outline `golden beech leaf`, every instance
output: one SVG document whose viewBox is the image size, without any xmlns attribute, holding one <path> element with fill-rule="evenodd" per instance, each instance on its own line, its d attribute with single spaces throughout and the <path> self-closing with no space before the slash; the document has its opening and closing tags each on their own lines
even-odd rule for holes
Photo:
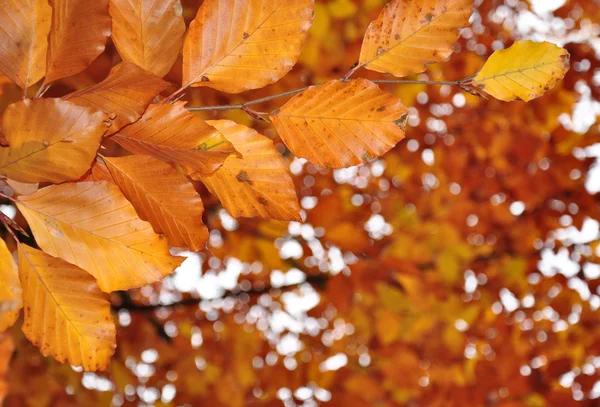
<svg viewBox="0 0 600 407">
<path fill-rule="evenodd" d="M 0 149 L 0 173 L 14 180 L 27 183 L 44 182 L 58 183 L 79 178 L 88 170 L 99 146 L 102 137 L 108 126 L 107 117 L 103 112 L 79 106 L 61 99 L 28 99 L 10 105 L 3 114 L 3 130 L 10 147 Z"/>
<path fill-rule="evenodd" d="M 398 98 L 381 90 L 377 85 L 365 79 L 358 79 L 350 81 L 332 80 L 321 86 L 313 86 L 293 98 L 282 107 L 271 114 L 270 118 L 283 141 L 294 154 L 322 167 L 339 168 L 360 164 L 385 153 L 404 138 L 408 110 Z"/>
<path fill-rule="evenodd" d="M 299 58 L 302 46 L 307 37 L 313 20 L 314 8 L 313 0 L 204 0 L 191 24 L 184 43 L 183 54 L 183 86 L 207 86 L 230 93 L 237 93 L 247 90 L 260 88 L 277 81 L 290 71 Z"/>
<path fill-rule="evenodd" d="M 22 293 L 21 284 L 19 280 L 17 267 L 14 261 L 12 254 L 8 249 L 4 241 L 0 239 L 0 333 L 14 324 L 22 307 Z"/>
<path fill-rule="evenodd" d="M 185 23 L 182 14 L 183 10 L 180 0 L 110 0 L 109 10 L 112 20 L 112 39 L 123 60 L 133 62 L 147 71 L 162 77 L 168 73 L 178 56 L 182 46 L 185 29 Z"/>
<path fill-rule="evenodd" d="M 95 85 L 67 95 L 62 98 L 81 106 L 88 106 L 100 109 L 109 114 L 112 119 L 112 124 L 105 136 L 113 134 L 128 124 L 134 122 L 140 118 L 152 100 L 163 91 L 168 88 L 169 84 L 157 76 L 146 71 L 132 63 L 124 61 L 114 67 L 106 79 Z"/>
<path fill-rule="evenodd" d="M 108 0 L 50 0 L 53 11 L 49 40 L 46 79 L 46 84 L 59 79 L 77 74 L 90 66 L 94 59 L 104 51 L 107 40 L 111 33 L 111 21 L 108 11 Z"/>
<path fill-rule="evenodd" d="M 141 218 L 150 222 L 156 233 L 164 233 L 172 246 L 182 247 L 187 245 L 194 252 L 202 249 L 208 237 L 208 230 L 202 220 L 204 208 L 201 198 L 190 181 L 171 165 L 149 156 L 133 155 L 125 157 L 105 157 L 104 160 L 115 182 L 134 207 Z"/>
<path fill-rule="evenodd" d="M 84 182 L 55 185 L 44 188 L 32 195 L 18 197 L 17 206 L 27 220 L 37 242 L 44 251 L 53 256 L 59 257 L 86 270 L 96 278 L 101 289 L 108 292 L 139 287 L 159 281 L 174 270 L 181 263 L 181 259 L 170 255 L 166 239 L 154 233 L 150 224 L 139 219 L 134 208 L 123 195 L 117 186 L 106 181 L 100 182 Z"/>
<path fill-rule="evenodd" d="M 281 220 L 300 220 L 298 200 L 292 179 L 286 162 L 276 148 L 271 140 L 252 129 L 228 120 L 208 121 L 208 123 L 215 127 L 231 141 L 242 158 L 232 155 L 227 158 L 221 167 L 210 176 L 192 177 L 201 180 L 211 192 L 215 194 L 233 217 L 254 217 L 269 218 Z"/>
<path fill-rule="evenodd" d="M 183 166 L 188 173 L 210 174 L 220 167 L 227 156 L 235 150 L 233 145 L 216 129 L 206 122 L 184 108 L 185 103 L 179 102 L 172 104 L 151 105 L 139 121 L 125 128 L 113 137 L 113 140 L 129 151 L 136 154 L 149 155 L 164 161 L 177 163 Z"/>
<path fill-rule="evenodd" d="M 39 348 L 44 356 L 51 355 L 62 364 L 66 361 L 75 366 L 81 366 L 86 370 L 106 370 L 110 359 L 116 348 L 116 329 L 110 313 L 110 304 L 98 287 L 94 278 L 80 268 L 61 259 L 53 257 L 41 251 L 22 244 L 19 248 L 19 274 L 23 287 L 24 317 L 22 329 L 26 337 Z"/>
<path fill-rule="evenodd" d="M 20 87 L 25 90 L 37 82 L 44 76 L 46 69 L 46 59 L 48 44 L 47 39 L 50 28 L 52 11 L 47 0 L 21 0 L 17 1 L 0 1 L 0 70 Z"/>
<path fill-rule="evenodd" d="M 417 1 L 393 0 L 386 5 L 377 19 L 370 24 L 365 34 L 360 54 L 359 65 L 373 71 L 387 73 L 400 77 L 425 71 L 428 64 L 445 61 L 453 52 L 453 47 L 459 35 L 459 29 L 467 25 L 473 9 L 473 0 L 425 0 Z"/>
<path fill-rule="evenodd" d="M 512 46 L 507 49 L 495 51 L 488 59 L 479 73 L 469 84 L 502 101 L 522 100 L 527 102 L 540 96 L 551 88 L 564 77 L 570 66 L 570 56 L 566 50 L 554 44 L 546 42 L 539 43 L 527 40 L 515 42 Z"/>
<path fill-rule="evenodd" d="M 24 183 L 9 179 L 6 179 L 6 183 L 13 189 L 16 194 L 21 195 L 30 195 L 36 192 L 39 188 L 39 183 Z"/>
</svg>

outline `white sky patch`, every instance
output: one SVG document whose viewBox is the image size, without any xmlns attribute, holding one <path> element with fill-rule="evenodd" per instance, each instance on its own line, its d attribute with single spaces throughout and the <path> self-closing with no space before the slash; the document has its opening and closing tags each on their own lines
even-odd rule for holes
<svg viewBox="0 0 600 407">
<path fill-rule="evenodd" d="M 347 365 L 348 361 L 348 357 L 343 353 L 339 353 L 330 357 L 320 364 L 319 369 L 323 372 L 331 371 L 335 371 Z"/>
</svg>

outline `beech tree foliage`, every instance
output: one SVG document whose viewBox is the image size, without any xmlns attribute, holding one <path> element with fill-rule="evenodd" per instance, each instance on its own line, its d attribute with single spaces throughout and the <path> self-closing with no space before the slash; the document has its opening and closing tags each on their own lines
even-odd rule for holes
<svg viewBox="0 0 600 407">
<path fill-rule="evenodd" d="M 343 406 L 449 405 L 538 406 L 565 405 L 578 398 L 557 390 L 565 374 L 582 370 L 599 349 L 597 306 L 577 303 L 574 292 L 538 273 L 542 249 L 575 249 L 546 235 L 569 220 L 576 226 L 598 214 L 598 203 L 583 187 L 590 161 L 570 154 L 598 140 L 597 126 L 584 138 L 558 121 L 576 101 L 575 81 L 598 81 L 570 72 L 572 50 L 580 61 L 598 61 L 578 47 L 510 36 L 496 22 L 486 27 L 481 20 L 502 2 L 465 0 L 315 1 L 311 0 L 0 0 L 1 175 L 6 186 L 0 196 L 17 215 L 0 214 L 6 232 L 0 253 L 0 376 L 9 368 L 24 376 L 38 364 L 32 386 L 52 383 L 33 397 L 17 384 L 0 390 L 16 405 L 109 405 L 135 401 L 135 352 L 140 348 L 160 357 L 161 383 L 177 383 L 177 396 L 163 396 L 162 405 L 278 405 L 304 399 L 302 390 L 290 395 L 283 390 L 308 388 L 316 401 Z M 186 259 L 182 254 L 204 258 L 216 270 L 234 258 L 244 263 L 250 289 L 239 284 L 221 299 L 222 318 L 209 327 L 197 297 L 164 293 L 174 288 L 167 280 Z M 301 269 L 309 288 L 321 292 L 312 327 L 302 331 L 304 354 L 279 360 L 273 350 L 284 335 L 251 327 L 265 312 L 284 312 L 271 305 L 308 286 L 275 283 L 277 274 Z M 109 371 L 111 400 L 79 391 L 75 371 Z M 545 315 L 577 308 L 581 330 L 563 335 L 547 327 L 533 332 L 529 324 L 561 320 Z M 597 241 L 579 247 L 575 261 L 599 256 Z M 311 256 L 283 254 L 282 244 L 292 241 Z M 537 387 L 524 382 L 536 365 L 545 366 Z M 522 302 L 524 310 L 503 312 L 507 296 Z M 34 355 L 24 338 L 59 363 Z M 577 18 L 598 16 L 598 9 L 582 9 Z M 345 358 L 342 370 L 330 368 L 336 357 Z M 595 380 L 578 385 L 591 395 Z M 578 342 L 569 356 L 559 350 Z M 11 357 L 15 346 L 28 356 Z M 343 179 L 350 172 L 362 180 Z M 417 160 L 406 152 L 421 152 Z"/>
</svg>

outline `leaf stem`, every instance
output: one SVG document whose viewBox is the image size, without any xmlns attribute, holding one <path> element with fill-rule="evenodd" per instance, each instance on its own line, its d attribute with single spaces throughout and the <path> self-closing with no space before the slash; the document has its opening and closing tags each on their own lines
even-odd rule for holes
<svg viewBox="0 0 600 407">
<path fill-rule="evenodd" d="M 20 244 L 20 241 L 17 236 L 13 229 L 9 226 L 9 222 L 7 220 L 7 215 L 4 215 L 6 214 L 0 212 L 0 220 L 4 227 L 9 233 L 13 238 L 17 244 Z"/>
<path fill-rule="evenodd" d="M 312 86 L 320 86 L 325 83 L 320 83 L 312 85 L 260 98 L 237 104 L 194 107 L 186 107 L 187 110 L 192 111 L 211 111 L 234 110 L 239 109 L 248 112 L 252 111 L 247 107 L 257 104 L 297 94 L 306 90 Z M 372 80 L 371 82 L 379 84 L 393 84 L 416 85 L 439 85 L 460 86 L 462 81 L 438 81 L 416 80 Z M 345 82 L 349 80 L 345 75 L 341 80 Z M 170 98 L 177 95 L 179 91 L 173 94 Z"/>
</svg>

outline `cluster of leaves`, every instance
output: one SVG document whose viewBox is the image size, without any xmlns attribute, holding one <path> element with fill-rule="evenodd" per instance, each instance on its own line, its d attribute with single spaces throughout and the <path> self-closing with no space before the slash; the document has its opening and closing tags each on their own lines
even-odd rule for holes
<svg viewBox="0 0 600 407">
<path fill-rule="evenodd" d="M 186 33 L 183 10 L 178 1 L 54 1 L 49 5 L 44 0 L 28 2 L 28 8 L 3 4 L 1 71 L 28 95 L 32 87 L 35 97 L 8 105 L 1 120 L 5 146 L 0 149 L 0 171 L 20 196 L 15 201 L 41 251 L 19 243 L 18 272 L 8 248 L 2 247 L 3 329 L 13 324 L 24 306 L 23 333 L 46 354 L 88 370 L 105 369 L 115 348 L 115 328 L 104 292 L 131 289 L 162 280 L 182 261 L 170 254 L 168 245 L 202 251 L 210 233 L 203 222 L 204 209 L 196 181 L 200 181 L 234 217 L 256 217 L 300 221 L 300 207 L 288 165 L 271 139 L 230 120 L 203 120 L 177 99 L 193 87 L 209 87 L 229 94 L 257 89 L 280 80 L 297 62 L 313 21 L 313 1 L 203 1 Z M 360 67 L 401 77 L 425 71 L 429 64 L 446 60 L 452 53 L 461 27 L 467 27 L 474 1 L 432 0 L 408 2 L 396 0 L 388 3 L 366 30 L 357 65 L 340 78 L 283 94 L 296 96 L 269 114 L 250 110 L 251 102 L 236 106 L 259 121 L 271 122 L 290 153 L 322 168 L 341 168 L 370 162 L 393 148 L 404 136 L 409 112 L 398 97 L 377 87 L 386 80 L 349 79 Z M 385 379 L 383 389 L 372 378 L 357 376 L 341 383 L 371 405 L 387 397 L 384 392 L 408 379 L 394 376 L 392 365 L 400 364 L 417 372 L 423 364 L 405 348 L 424 341 L 420 333 L 434 334 L 431 325 L 412 326 L 406 338 L 401 324 L 411 324 L 417 313 L 442 312 L 443 295 L 424 296 L 429 288 L 442 292 L 441 282 L 428 284 L 413 275 L 398 276 L 386 272 L 387 268 L 430 270 L 430 252 L 441 252 L 434 265 L 444 270 L 442 281 L 456 285 L 461 267 L 497 257 L 491 249 L 469 250 L 447 221 L 418 219 L 414 212 L 405 212 L 393 226 L 403 232 L 373 249 L 366 238 L 347 241 L 364 216 L 344 207 L 337 194 L 329 206 L 325 201 L 314 214 L 326 228 L 327 240 L 356 253 L 372 251 L 371 258 L 354 266 L 351 280 L 339 274 L 326 285 L 339 312 L 348 314 L 364 335 L 362 342 L 376 341 L 390 360 L 375 371 Z M 475 96 L 490 96 L 505 101 L 534 99 L 555 86 L 569 68 L 568 52 L 552 44 L 518 40 L 511 48 L 494 53 L 475 76 L 446 83 Z M 42 98 L 51 83 L 82 71 L 103 51 L 112 26 L 112 42 L 123 59 L 102 82 L 58 98 Z M 230 382 L 242 382 L 244 389 L 252 383 L 245 370 L 244 342 L 232 332 L 228 340 L 235 338 L 237 375 L 217 383 L 222 404 L 242 405 L 243 399 L 227 404 Z M 468 170 L 468 157 L 436 150 L 436 157 L 447 157 L 438 180 Z M 418 188 L 411 191 L 410 180 L 417 170 L 391 158 L 386 172 L 408 184 L 402 193 L 420 196 Z M 501 129 L 487 128 L 485 133 L 462 137 L 490 136 L 489 151 L 476 150 L 480 160 L 511 148 L 490 137 Z M 182 86 L 174 89 L 163 79 L 177 59 L 183 46 Z M 251 262 L 260 240 L 254 237 L 246 254 L 233 241 L 220 250 Z M 471 324 L 479 315 L 451 302 L 443 313 L 449 321 L 459 315 Z M 390 195 L 380 213 L 393 215 L 406 196 Z M 414 202 L 420 213 L 444 212 L 441 201 Z M 477 117 L 484 127 L 501 122 L 503 112 L 491 110 Z M 109 151 L 114 141 L 132 154 L 124 157 L 96 154 L 101 145 Z M 431 374 L 432 379 L 449 375 L 466 383 L 469 378 L 450 368 Z M 534 195 L 539 183 L 518 186 L 520 179 L 507 184 Z M 295 382 L 290 377 L 273 375 L 270 387 Z M 473 182 L 469 187 L 479 197 L 492 187 Z M 518 266 L 499 255 L 498 272 Z M 414 391 L 394 393 L 391 398 L 401 401 L 416 395 Z M 444 332 L 446 344 L 461 348 L 449 329 Z M 368 322 L 371 311 L 379 321 L 373 331 Z M 5 225 L 21 233 L 20 227 L 4 216 Z M 351 294 L 358 293 L 366 304 L 356 305 Z M 488 215 L 493 221 L 506 219 L 506 213 Z M 402 338 L 405 347 L 385 348 Z M 404 320 L 408 302 L 414 315 Z M 221 107 L 200 106 L 197 110 L 217 110 Z M 454 125 L 465 129 L 464 117 Z M 517 158 L 529 153 L 511 150 Z M 260 99 L 269 102 L 280 94 Z M 434 239 L 427 235 L 439 227 Z M 458 209 L 465 214 L 473 207 Z M 174 353 L 165 348 L 160 355 Z M 341 405 L 352 404 L 342 397 Z"/>
</svg>

